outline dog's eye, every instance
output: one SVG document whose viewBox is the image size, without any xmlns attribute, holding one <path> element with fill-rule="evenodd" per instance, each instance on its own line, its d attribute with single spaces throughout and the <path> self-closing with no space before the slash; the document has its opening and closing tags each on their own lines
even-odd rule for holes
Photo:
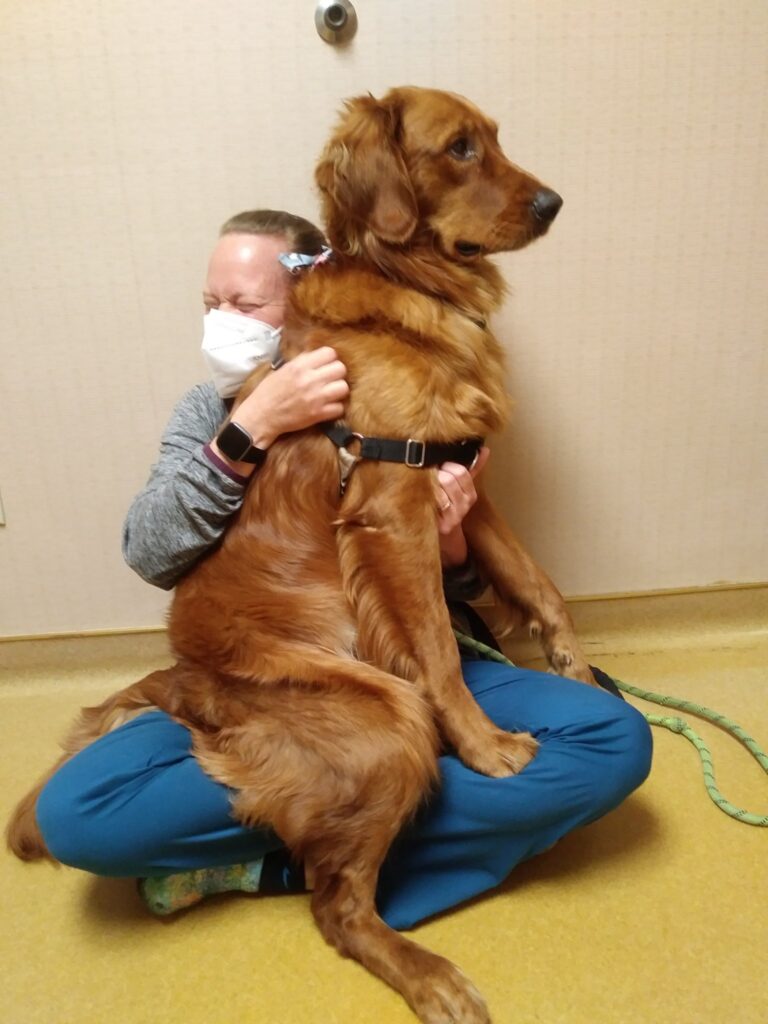
<svg viewBox="0 0 768 1024">
<path fill-rule="evenodd" d="M 469 160 L 477 155 L 472 142 L 469 138 L 461 137 L 452 142 L 448 150 L 450 155 L 459 160 Z"/>
</svg>

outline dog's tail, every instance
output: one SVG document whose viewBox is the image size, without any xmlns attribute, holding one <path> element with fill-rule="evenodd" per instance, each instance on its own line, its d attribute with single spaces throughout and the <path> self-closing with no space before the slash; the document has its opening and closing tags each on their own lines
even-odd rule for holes
<svg viewBox="0 0 768 1024">
<path fill-rule="evenodd" d="M 56 863 L 46 846 L 38 825 L 35 812 L 39 796 L 45 785 L 59 767 L 70 758 L 66 755 L 61 757 L 49 772 L 23 797 L 14 810 L 6 828 L 6 840 L 10 851 L 23 861 L 32 861 L 46 858 Z"/>
</svg>

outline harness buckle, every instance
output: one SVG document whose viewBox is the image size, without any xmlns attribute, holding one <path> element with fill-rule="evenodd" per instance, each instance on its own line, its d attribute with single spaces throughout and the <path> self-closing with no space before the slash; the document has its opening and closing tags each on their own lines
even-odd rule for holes
<svg viewBox="0 0 768 1024">
<path fill-rule="evenodd" d="M 425 442 L 416 439 L 408 438 L 406 444 L 406 448 L 404 460 L 406 466 L 413 468 L 421 468 L 424 466 L 426 454 L 425 449 Z"/>
</svg>

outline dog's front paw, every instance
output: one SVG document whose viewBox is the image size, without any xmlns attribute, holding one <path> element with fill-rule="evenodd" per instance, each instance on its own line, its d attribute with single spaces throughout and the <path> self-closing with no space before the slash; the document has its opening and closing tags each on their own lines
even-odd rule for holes
<svg viewBox="0 0 768 1024">
<path fill-rule="evenodd" d="M 481 774 L 491 777 L 501 778 L 519 773 L 535 756 L 539 745 L 528 732 L 512 733 L 496 730 L 481 747 L 471 750 L 461 749 L 457 752 L 464 764 Z"/>
</svg>

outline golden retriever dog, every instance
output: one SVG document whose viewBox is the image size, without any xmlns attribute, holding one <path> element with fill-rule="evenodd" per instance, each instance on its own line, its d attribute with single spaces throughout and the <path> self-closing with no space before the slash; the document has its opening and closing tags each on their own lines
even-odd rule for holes
<svg viewBox="0 0 768 1024">
<path fill-rule="evenodd" d="M 503 427 L 507 413 L 502 351 L 487 322 L 503 297 L 503 281 L 488 255 L 521 248 L 545 233 L 561 205 L 560 197 L 508 160 L 498 144 L 496 124 L 468 101 L 451 93 L 408 87 L 349 100 L 315 170 L 334 259 L 303 274 L 295 284 L 283 336 L 283 356 L 290 358 L 305 348 L 331 344 L 347 367 L 352 392 L 334 444 L 320 427 L 288 435 L 273 444 L 222 544 L 177 585 L 169 617 L 169 637 L 177 662 L 84 711 L 66 745 L 64 758 L 147 707 L 160 707 L 191 730 L 196 757 L 206 772 L 235 791 L 231 812 L 245 825 L 272 827 L 315 880 L 311 908 L 323 936 L 343 955 L 355 958 L 401 993 L 424 1024 L 485 1024 L 490 1018 L 482 998 L 457 967 L 388 927 L 377 914 L 374 901 L 378 870 L 394 838 L 437 781 L 437 754 L 446 746 L 476 772 L 498 777 L 519 772 L 537 753 L 531 735 L 506 733 L 486 718 L 466 688 L 443 594 L 436 514 L 436 468 L 448 445 L 465 444 L 468 463 L 484 438 Z M 553 671 L 594 683 L 561 597 L 482 493 L 463 524 L 471 551 L 498 597 L 540 640 Z M 9 829 L 9 843 L 27 860 L 47 854 L 33 816 L 39 786 L 19 806 Z M 404 441 L 401 462 L 377 459 L 373 439 Z M 339 451 L 348 474 L 342 494 Z"/>
</svg>

